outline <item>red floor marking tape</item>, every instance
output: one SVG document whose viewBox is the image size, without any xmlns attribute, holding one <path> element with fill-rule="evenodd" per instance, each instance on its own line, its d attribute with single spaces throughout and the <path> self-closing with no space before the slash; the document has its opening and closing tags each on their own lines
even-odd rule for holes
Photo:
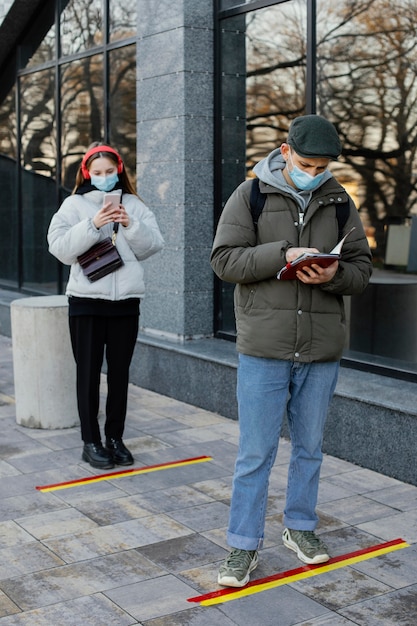
<svg viewBox="0 0 417 626">
<path fill-rule="evenodd" d="M 399 538 L 394 540 L 332 558 L 324 564 L 318 565 L 307 565 L 250 582 L 245 587 L 239 588 L 223 588 L 217 591 L 194 597 L 188 599 L 188 602 L 195 602 L 204 606 L 208 606 L 233 600 L 297 581 L 331 571 L 394 551 L 410 546 L 402 539 Z"/>
<path fill-rule="evenodd" d="M 36 486 L 36 489 L 42 492 L 46 492 L 80 486 L 97 482 L 141 474 L 148 473 L 171 468 L 204 462 L 212 460 L 212 457 L 208 456 L 197 457 L 191 458 L 138 468 L 125 470 L 87 477 L 70 481 L 40 486 Z"/>
</svg>

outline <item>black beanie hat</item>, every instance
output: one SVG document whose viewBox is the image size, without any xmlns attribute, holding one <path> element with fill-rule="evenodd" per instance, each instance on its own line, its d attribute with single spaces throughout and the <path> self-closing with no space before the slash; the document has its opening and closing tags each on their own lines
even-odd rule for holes
<svg viewBox="0 0 417 626">
<path fill-rule="evenodd" d="M 332 159 L 337 159 L 341 153 L 342 149 L 340 140 L 334 125 L 326 119 L 317 115 L 306 115 L 295 118 L 292 122 L 288 133 L 287 142 L 299 156 L 307 158 L 315 158 L 320 157 Z"/>
</svg>

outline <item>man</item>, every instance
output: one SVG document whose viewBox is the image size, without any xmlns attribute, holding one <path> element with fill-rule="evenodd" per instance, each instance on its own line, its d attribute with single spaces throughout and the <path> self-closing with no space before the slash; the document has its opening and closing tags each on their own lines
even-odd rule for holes
<svg viewBox="0 0 417 626">
<path fill-rule="evenodd" d="M 352 199 L 326 168 L 341 154 L 341 144 L 334 125 L 318 115 L 305 115 L 292 121 L 286 142 L 254 167 L 261 193 L 266 194 L 266 201 L 256 229 L 251 215 L 250 200 L 251 180 L 242 183 L 230 197 L 220 219 L 211 254 L 211 266 L 222 280 L 235 283 L 235 310 L 239 359 L 237 386 L 240 433 L 239 448 L 235 468 L 227 541 L 232 549 L 219 571 L 218 583 L 225 586 L 242 587 L 249 581 L 250 572 L 256 567 L 263 540 L 269 477 L 277 452 L 283 414 L 287 411 L 292 448 L 288 477 L 284 523 L 283 541 L 303 562 L 313 564 L 324 562 L 330 558 L 327 547 L 314 532 L 318 522 L 316 507 L 322 455 L 321 447 L 327 410 L 336 385 L 339 363 L 345 341 L 345 319 L 343 295 L 360 294 L 367 285 L 372 271 L 371 255 L 360 219 Z M 324 268 L 314 264 L 298 271 L 294 280 L 277 280 L 277 272 L 304 252 L 330 252 L 337 243 L 339 235 L 337 206 L 344 204 L 347 209 L 343 234 L 356 227 L 343 244 L 342 259 Z"/>
</svg>

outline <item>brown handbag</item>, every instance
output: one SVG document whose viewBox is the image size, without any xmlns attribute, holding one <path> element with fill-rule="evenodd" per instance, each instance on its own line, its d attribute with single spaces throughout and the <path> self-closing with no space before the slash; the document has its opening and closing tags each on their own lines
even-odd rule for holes
<svg viewBox="0 0 417 626">
<path fill-rule="evenodd" d="M 116 237 L 119 224 L 115 222 L 112 238 L 108 237 L 94 245 L 88 250 L 77 258 L 84 274 L 90 282 L 94 282 L 120 268 L 124 263 L 115 245 Z"/>
</svg>

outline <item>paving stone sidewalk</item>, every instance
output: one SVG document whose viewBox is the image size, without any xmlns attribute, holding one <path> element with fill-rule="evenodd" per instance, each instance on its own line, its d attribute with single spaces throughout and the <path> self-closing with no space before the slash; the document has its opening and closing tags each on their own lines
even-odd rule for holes
<svg viewBox="0 0 417 626">
<path fill-rule="evenodd" d="M 217 590 L 217 568 L 227 553 L 225 540 L 231 484 L 238 437 L 238 423 L 198 408 L 131 385 L 125 441 L 135 456 L 134 470 L 179 461 L 175 466 L 135 474 L 43 492 L 35 487 L 104 475 L 81 460 L 80 428 L 41 431 L 16 425 L 11 339 L 0 336 L 0 419 L 2 434 L 0 449 L 0 626 L 126 626 L 137 624 L 144 626 L 349 626 L 414 626 L 417 622 L 417 488 L 327 455 L 324 461 L 319 495 L 320 532 L 335 557 L 400 538 L 409 543 L 408 547 L 265 590 L 206 607 L 188 599 Z M 265 543 L 253 581 L 301 567 L 295 554 L 282 546 L 281 537 L 289 443 L 283 439 L 271 478 Z M 208 456 L 212 459 L 185 464 L 181 461 Z"/>
</svg>

